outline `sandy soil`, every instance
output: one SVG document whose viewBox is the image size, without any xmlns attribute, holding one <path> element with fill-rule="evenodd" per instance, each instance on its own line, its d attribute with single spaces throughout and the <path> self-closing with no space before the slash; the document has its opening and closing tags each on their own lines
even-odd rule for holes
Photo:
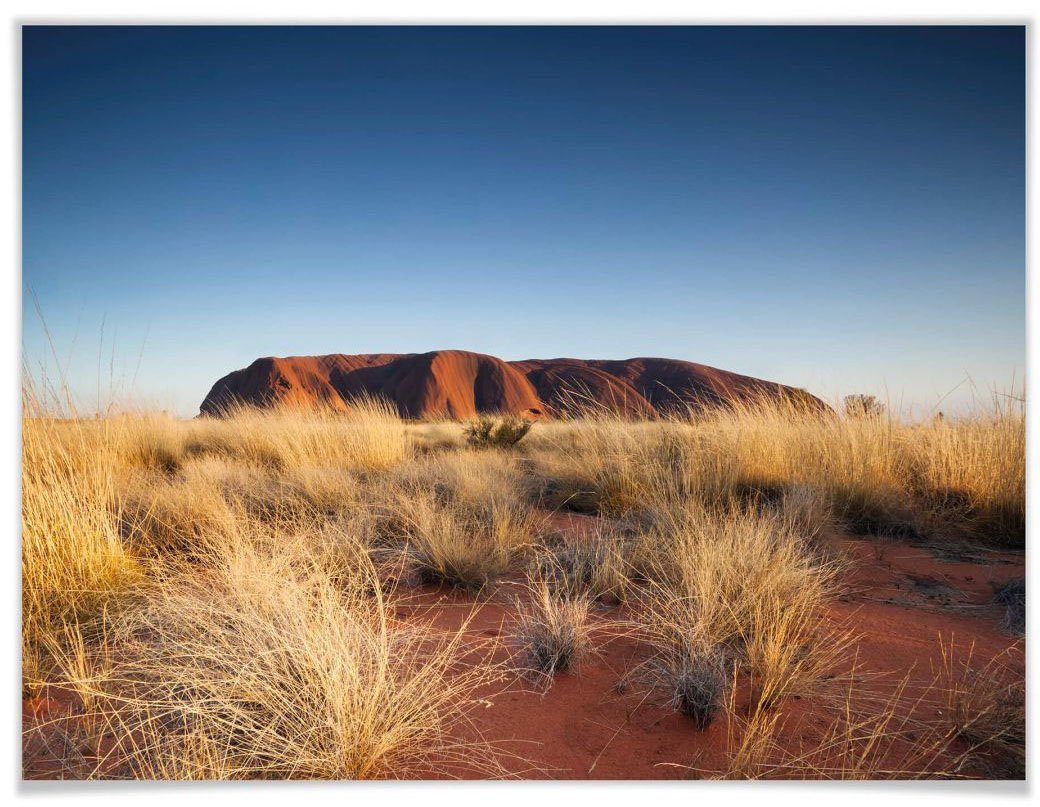
<svg viewBox="0 0 1040 807">
<path fill-rule="evenodd" d="M 659 696 L 619 685 L 625 672 L 632 669 L 648 653 L 633 637 L 602 636 L 598 642 L 598 654 L 586 659 L 576 671 L 559 675 L 548 683 L 521 677 L 487 692 L 488 706 L 476 712 L 462 735 L 467 739 L 483 738 L 501 752 L 508 773 L 525 778 L 596 779 L 695 778 L 719 769 L 726 742 L 726 721 L 718 720 L 704 732 L 668 708 Z M 940 656 L 939 638 L 953 640 L 961 659 L 973 643 L 975 664 L 986 661 L 1022 641 L 1002 628 L 1003 607 L 993 602 L 994 589 L 1011 578 L 1024 576 L 1024 554 L 978 550 L 954 556 L 925 547 L 836 534 L 831 540 L 853 559 L 846 594 L 830 606 L 832 618 L 853 628 L 861 637 L 858 646 L 859 680 L 884 697 L 905 674 L 922 689 L 932 682 Z M 439 628 L 456 629 L 467 621 L 475 646 L 483 642 L 495 644 L 494 657 L 505 662 L 516 652 L 509 639 L 516 598 L 523 595 L 519 577 L 502 581 L 480 599 L 448 590 L 423 589 L 401 606 L 403 619 L 432 619 Z M 27 731 L 23 747 L 26 778 L 53 778 L 61 774 L 60 756 L 70 754 L 67 721 L 58 720 L 48 732 Z M 812 741 L 826 721 L 826 708 L 793 697 L 784 703 L 780 742 L 795 747 Z M 70 703 L 42 697 L 23 701 L 23 725 L 28 729 L 37 721 L 59 718 L 70 710 Z M 578 538 L 588 525 L 585 516 L 555 516 L 554 526 Z M 604 629 L 628 617 L 623 606 L 601 608 L 595 618 Z M 474 777 L 480 773 L 475 769 L 452 769 L 451 776 Z M 1013 665 L 1015 675 L 1024 675 L 1020 653 Z M 926 700 L 919 708 L 933 713 L 938 705 Z M 415 776 L 445 775 L 443 771 L 418 771 Z"/>
</svg>

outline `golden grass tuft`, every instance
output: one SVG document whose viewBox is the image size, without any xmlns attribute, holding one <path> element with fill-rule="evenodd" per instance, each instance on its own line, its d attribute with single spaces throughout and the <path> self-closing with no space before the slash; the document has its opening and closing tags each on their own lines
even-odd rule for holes
<svg viewBox="0 0 1040 807">
<path fill-rule="evenodd" d="M 333 555 L 313 551 L 305 538 L 275 532 L 236 535 L 228 540 L 212 542 L 186 569 L 183 561 L 171 560 L 156 568 L 136 607 L 124 610 L 114 622 L 109 640 L 119 651 L 104 682 L 78 680 L 76 687 L 104 706 L 107 730 L 117 733 L 116 750 L 99 763 L 94 773 L 148 779 L 347 779 L 407 776 L 432 769 L 449 772 L 460 763 L 494 773 L 493 754 L 452 734 L 482 702 L 474 691 L 498 680 L 501 672 L 475 649 L 463 629 L 446 635 L 425 624 L 395 622 L 392 602 L 384 598 L 362 546 Z"/>
<path fill-rule="evenodd" d="M 710 656 L 719 651 L 739 661 L 749 674 L 757 701 L 764 708 L 772 707 L 787 695 L 814 695 L 845 654 L 852 638 L 823 619 L 823 608 L 834 593 L 841 565 L 816 553 L 782 515 L 745 509 L 707 509 L 693 503 L 668 511 L 642 537 L 641 562 L 648 584 L 642 595 L 640 616 L 646 641 L 656 652 L 649 664 L 676 667 L 674 661 Z"/>
<path fill-rule="evenodd" d="M 402 551 L 406 564 L 421 583 L 443 583 L 476 592 L 509 570 L 514 560 L 531 547 L 537 526 L 537 518 L 521 499 L 519 476 L 511 459 L 498 453 L 483 453 L 443 454 L 424 457 L 400 466 L 373 494 L 372 507 L 376 513 L 386 552 Z"/>
<path fill-rule="evenodd" d="M 492 504 L 470 508 L 443 504 L 430 494 L 421 494 L 398 500 L 393 511 L 390 530 L 390 537 L 400 542 L 408 563 L 422 584 L 445 584 L 476 592 L 509 570 L 514 559 L 530 546 L 535 524 L 529 513 Z"/>
<path fill-rule="evenodd" d="M 531 585 L 529 601 L 517 603 L 518 618 L 514 627 L 514 639 L 520 650 L 522 667 L 526 670 L 544 676 L 547 680 L 558 673 L 574 669 L 589 654 L 592 628 L 590 620 L 592 601 L 586 594 L 563 597 L 554 592 L 544 580 Z"/>
<path fill-rule="evenodd" d="M 35 687 L 46 677 L 47 651 L 69 626 L 95 619 L 108 604 L 131 589 L 141 579 L 140 563 L 123 543 L 110 510 L 119 462 L 112 448 L 119 440 L 120 424 L 105 422 L 65 421 L 36 416 L 30 407 L 23 418 L 22 539 L 22 640 L 23 678 L 30 687 Z"/>
</svg>

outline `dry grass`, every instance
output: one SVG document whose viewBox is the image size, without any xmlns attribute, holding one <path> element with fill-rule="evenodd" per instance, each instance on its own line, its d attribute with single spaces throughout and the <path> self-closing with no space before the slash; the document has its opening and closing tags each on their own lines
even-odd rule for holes
<svg viewBox="0 0 1040 807">
<path fill-rule="evenodd" d="M 815 725 L 798 730 L 803 739 L 796 746 L 780 739 L 789 719 L 779 710 L 765 709 L 758 702 L 748 712 L 737 705 L 735 685 L 726 706 L 727 731 L 726 762 L 721 771 L 710 772 L 714 777 L 737 779 L 776 778 L 862 780 L 896 779 L 1023 778 L 1025 771 L 1025 712 L 1021 676 L 1010 672 L 1019 651 L 1014 648 L 976 667 L 973 646 L 963 653 L 940 637 L 938 669 L 930 682 L 915 686 L 910 672 L 890 683 L 887 676 L 866 676 L 854 659 L 838 696 L 824 701 Z"/>
<path fill-rule="evenodd" d="M 522 500 L 518 473 L 512 459 L 496 452 L 430 454 L 401 465 L 377 487 L 369 489 L 369 505 L 377 520 L 381 554 L 403 555 L 405 565 L 421 583 L 443 583 L 476 592 L 509 570 L 514 560 L 531 547 L 538 520 Z"/>
<path fill-rule="evenodd" d="M 1014 698 L 984 689 L 985 674 L 948 671 L 946 721 L 906 754 L 908 732 L 920 731 L 905 693 L 865 715 L 863 694 L 848 695 L 845 712 L 831 675 L 851 656 L 852 637 L 823 616 L 844 571 L 827 538 L 839 523 L 885 535 L 953 534 L 1020 546 L 1024 535 L 1024 418 L 1008 407 L 972 418 L 916 426 L 881 417 L 847 420 L 766 406 L 634 424 L 605 415 L 538 424 L 514 451 L 470 451 L 459 424 L 406 424 L 380 402 L 360 401 L 345 414 L 236 410 L 228 418 L 185 421 L 146 413 L 94 420 L 51 417 L 27 395 L 23 423 L 23 679 L 30 690 L 52 687 L 72 694 L 79 716 L 65 741 L 76 776 L 164 778 L 354 778 L 471 771 L 500 774 L 492 748 L 460 738 L 469 715 L 500 671 L 461 629 L 444 635 L 420 619 L 395 620 L 400 581 L 445 583 L 475 592 L 524 567 L 533 580 L 514 632 L 527 666 L 551 677 L 594 651 L 591 608 L 618 604 L 632 616 L 649 657 L 632 673 L 702 727 L 725 713 L 731 735 L 729 776 L 814 775 L 848 778 L 949 771 L 950 742 L 965 742 L 991 762 L 1017 753 L 1017 730 L 994 730 L 1015 716 Z M 776 737 L 785 703 L 794 694 L 836 710 L 832 727 L 803 753 L 778 757 Z M 553 540 L 531 498 L 545 505 L 610 516 L 581 540 Z M 736 711 L 737 684 L 750 705 Z"/>
<path fill-rule="evenodd" d="M 167 472 L 175 472 L 188 458 L 206 456 L 283 470 L 309 465 L 323 468 L 378 471 L 392 467 L 408 455 L 410 448 L 405 426 L 393 408 L 385 402 L 362 398 L 351 403 L 344 411 L 237 408 L 220 418 L 202 417 L 186 422 L 146 414 L 126 417 L 127 425 L 121 451 L 128 462 Z"/>
<path fill-rule="evenodd" d="M 75 738 L 65 737 L 80 776 L 156 778 L 341 778 L 404 776 L 417 769 L 449 775 L 458 763 L 495 774 L 494 753 L 458 739 L 453 731 L 480 702 L 472 693 L 500 675 L 461 630 L 445 635 L 422 623 L 399 624 L 368 557 L 363 481 L 374 484 L 413 455 L 404 425 L 383 408 L 365 401 L 345 417 L 239 411 L 227 420 L 180 421 L 149 415 L 90 420 L 47 418 L 27 408 L 24 424 L 23 593 L 23 678 L 29 685 L 69 691 L 76 705 Z M 492 536 L 510 532 L 508 518 L 484 522 Z"/>
<path fill-rule="evenodd" d="M 117 649 L 109 676 L 70 674 L 65 685 L 87 693 L 105 716 L 105 728 L 117 736 L 116 750 L 98 759 L 92 774 L 150 779 L 339 778 L 406 777 L 424 769 L 448 772 L 461 761 L 494 774 L 493 755 L 460 741 L 451 731 L 482 703 L 473 692 L 501 677 L 497 667 L 477 657 L 463 629 L 446 635 L 425 624 L 396 624 L 362 546 L 332 555 L 314 551 L 305 539 L 277 532 L 239 535 L 209 544 L 200 561 L 169 561 L 157 568 L 135 607 L 125 609 L 114 622 L 108 640 Z"/>
<path fill-rule="evenodd" d="M 676 502 L 692 497 L 709 504 L 731 497 L 776 499 L 792 487 L 810 490 L 825 498 L 837 518 L 856 531 L 913 536 L 952 529 L 970 536 L 1022 547 L 1025 519 L 1025 410 L 1018 404 L 995 403 L 990 410 L 969 417 L 919 424 L 886 417 L 849 419 L 829 414 L 811 414 L 780 403 L 761 402 L 713 412 L 700 412 L 663 422 L 634 423 L 603 413 L 564 423 L 544 424 L 522 444 L 532 463 L 537 495 L 549 506 L 614 516 L 646 506 L 648 502 Z"/>
<path fill-rule="evenodd" d="M 520 511 L 499 508 L 493 504 L 473 510 L 443 505 L 431 494 L 398 500 L 392 518 L 390 535 L 401 542 L 404 556 L 422 584 L 445 584 L 471 591 L 480 591 L 489 583 L 508 571 L 515 557 L 529 546 L 533 530 L 533 521 L 530 516 Z"/>
<path fill-rule="evenodd" d="M 585 536 L 580 540 L 572 540 L 558 533 L 550 533 L 542 536 L 542 545 L 533 559 L 530 575 L 533 579 L 543 581 L 556 596 L 566 598 L 585 596 L 602 603 L 610 605 L 626 601 L 632 588 L 628 543 L 615 530 L 605 529 Z"/>
<path fill-rule="evenodd" d="M 1025 774 L 1025 693 L 1021 675 L 1012 671 L 1012 666 L 1020 665 L 1023 661 L 1021 648 L 1017 646 L 984 662 L 977 660 L 974 643 L 964 652 L 959 652 L 952 637 L 945 643 L 940 636 L 940 659 L 936 676 L 941 697 L 941 717 L 952 733 L 969 744 L 971 754 L 1004 778 L 1023 778 Z"/>
<path fill-rule="evenodd" d="M 731 656 L 741 660 L 750 673 L 763 706 L 769 707 L 788 694 L 809 694 L 840 659 L 850 640 L 844 633 L 824 623 L 821 610 L 834 592 L 840 564 L 820 558 L 782 516 L 746 510 L 711 510 L 692 504 L 669 512 L 643 536 L 642 565 L 650 582 L 642 598 L 642 617 L 647 640 L 667 658 L 677 653 L 680 659 L 690 655 L 690 648 L 726 648 Z"/>
<path fill-rule="evenodd" d="M 789 721 L 781 711 L 755 705 L 747 712 L 737 706 L 735 682 L 726 706 L 727 727 L 724 764 L 720 770 L 707 772 L 713 779 L 764 779 L 865 780 L 955 778 L 962 776 L 969 755 L 954 748 L 955 735 L 940 723 L 919 719 L 917 714 L 931 692 L 912 694 L 909 675 L 897 682 L 889 694 L 881 697 L 856 686 L 851 675 L 839 698 L 826 702 L 817 719 L 818 727 L 808 727 L 799 732 L 803 738 L 795 745 L 781 740 Z"/>
<path fill-rule="evenodd" d="M 638 621 L 650 656 L 626 676 L 663 696 L 674 709 L 692 718 L 697 728 L 706 728 L 722 709 L 728 683 L 734 699 L 737 673 L 742 671 L 753 712 L 731 754 L 733 776 L 751 776 L 754 763 L 768 746 L 766 728 L 773 726 L 777 709 L 788 696 L 833 698 L 833 680 L 852 644 L 852 634 L 829 623 L 823 611 L 835 592 L 842 565 L 825 554 L 799 528 L 805 525 L 804 518 L 792 518 L 789 508 L 761 510 L 744 506 L 706 508 L 694 501 L 655 512 L 640 538 L 635 557 L 646 581 L 639 597 Z"/>
<path fill-rule="evenodd" d="M 523 669 L 550 678 L 558 673 L 574 669 L 590 651 L 591 630 L 590 615 L 592 602 L 587 595 L 560 597 L 543 580 L 532 585 L 529 600 L 517 604 L 518 616 L 514 630 L 514 639 L 520 650 Z"/>
<path fill-rule="evenodd" d="M 68 627 L 93 620 L 111 602 L 128 591 L 141 577 L 140 565 L 122 541 L 110 509 L 119 464 L 112 448 L 120 438 L 118 423 L 87 424 L 77 421 L 67 422 L 30 416 L 23 420 L 22 543 L 22 646 L 23 680 L 33 688 L 46 676 L 46 651 Z"/>
</svg>

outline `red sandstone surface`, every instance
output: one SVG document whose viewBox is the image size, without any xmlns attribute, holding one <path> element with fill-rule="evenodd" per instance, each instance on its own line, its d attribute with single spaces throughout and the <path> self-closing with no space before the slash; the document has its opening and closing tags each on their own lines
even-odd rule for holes
<svg viewBox="0 0 1040 807">
<path fill-rule="evenodd" d="M 203 414 L 219 415 L 235 404 L 344 408 L 351 399 L 363 395 L 387 399 L 407 418 L 469 418 L 482 413 L 502 413 L 538 418 L 573 406 L 589 406 L 631 417 L 652 417 L 678 408 L 714 406 L 761 397 L 790 399 L 812 408 L 826 408 L 822 402 L 803 390 L 686 361 L 657 358 L 636 358 L 624 360 L 537 359 L 507 362 L 493 356 L 463 351 L 449 350 L 417 354 L 379 354 L 278 357 L 259 358 L 247 367 L 228 374 L 216 382 L 199 408 Z"/>
</svg>

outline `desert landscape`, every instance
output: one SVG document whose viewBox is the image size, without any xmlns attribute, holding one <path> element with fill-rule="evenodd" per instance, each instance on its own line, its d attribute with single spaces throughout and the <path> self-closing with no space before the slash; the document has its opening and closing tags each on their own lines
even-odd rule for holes
<svg viewBox="0 0 1040 807">
<path fill-rule="evenodd" d="M 544 793 L 609 804 L 698 799 L 711 787 L 806 805 L 836 801 L 828 780 L 885 780 L 875 788 L 842 787 L 840 802 L 1028 796 L 1027 687 L 1027 33 L 1028 13 L 920 24 L 929 14 L 871 22 L 877 8 L 833 26 L 809 8 L 764 25 L 725 9 L 726 24 L 681 24 L 682 10 L 571 12 L 482 23 L 483 9 L 423 17 L 365 8 L 357 24 L 335 24 L 295 9 L 240 24 L 214 7 L 189 23 L 119 24 L 104 14 L 28 14 L 12 21 L 15 182 L 15 282 L 14 452 L 13 653 L 15 794 L 36 799 L 271 798 L 462 800 L 484 792 L 501 807 Z"/>
<path fill-rule="evenodd" d="M 1006 398 L 963 418 L 906 423 L 869 398 L 848 398 L 839 412 L 806 392 L 673 360 L 507 362 L 451 350 L 416 356 L 335 356 L 261 360 L 218 381 L 193 420 L 139 411 L 102 418 L 53 418 L 44 390 L 27 392 L 24 405 L 23 662 L 23 766 L 27 778 L 233 779 L 238 778 L 1021 778 L 1024 774 L 1024 627 L 1025 429 L 1021 403 Z"/>
</svg>

